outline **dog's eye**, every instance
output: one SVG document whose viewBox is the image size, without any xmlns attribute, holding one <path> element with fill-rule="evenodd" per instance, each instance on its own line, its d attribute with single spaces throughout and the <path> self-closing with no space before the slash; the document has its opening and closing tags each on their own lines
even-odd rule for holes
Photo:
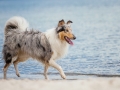
<svg viewBox="0 0 120 90">
<path fill-rule="evenodd" d="M 68 30 L 65 31 L 68 32 Z"/>
</svg>

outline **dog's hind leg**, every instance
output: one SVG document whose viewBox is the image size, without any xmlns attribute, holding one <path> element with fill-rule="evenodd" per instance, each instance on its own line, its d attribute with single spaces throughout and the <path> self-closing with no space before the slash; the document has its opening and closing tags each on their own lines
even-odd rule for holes
<svg viewBox="0 0 120 90">
<path fill-rule="evenodd" d="M 48 69 L 48 67 L 50 66 L 46 65 L 44 67 L 44 73 L 45 79 L 49 80 L 48 79 L 47 73 Z"/>
<path fill-rule="evenodd" d="M 19 61 L 17 60 L 13 62 L 16 73 L 16 74 L 19 78 L 20 76 L 17 65 L 18 65 Z"/>
<path fill-rule="evenodd" d="M 4 75 L 4 79 L 6 79 L 6 76 L 7 70 L 11 63 L 6 63 L 3 69 Z"/>
<path fill-rule="evenodd" d="M 49 65 L 53 67 L 58 70 L 60 74 L 63 79 L 66 79 L 66 77 L 60 65 L 57 64 L 54 60 L 50 60 L 49 63 Z"/>
</svg>

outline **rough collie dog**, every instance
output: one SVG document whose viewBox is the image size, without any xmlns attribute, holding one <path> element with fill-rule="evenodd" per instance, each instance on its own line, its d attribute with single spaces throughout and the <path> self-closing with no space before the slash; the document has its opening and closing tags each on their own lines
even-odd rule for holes
<svg viewBox="0 0 120 90">
<path fill-rule="evenodd" d="M 65 79 L 66 77 L 61 67 L 54 61 L 57 59 L 61 58 L 66 55 L 68 48 L 69 44 L 73 45 L 73 41 L 72 43 L 71 39 L 76 39 L 76 37 L 72 34 L 72 30 L 70 26 L 70 23 L 72 23 L 72 21 L 67 21 L 69 22 L 65 23 L 64 20 L 60 20 L 57 27 L 53 29 L 51 29 L 45 32 L 42 32 L 34 30 L 28 29 L 29 25 L 27 21 L 24 18 L 15 16 L 9 19 L 6 23 L 4 31 L 5 37 L 3 49 L 3 58 L 5 61 L 5 65 L 3 69 L 4 75 L 4 79 L 6 79 L 6 73 L 9 66 L 10 66 L 13 62 L 16 73 L 17 76 L 20 77 L 20 75 L 17 67 L 18 63 L 25 61 L 29 58 L 32 58 L 37 60 L 42 63 L 43 63 L 44 67 L 44 73 L 45 79 L 48 79 L 47 74 L 48 67 L 51 66 L 58 70 L 62 78 Z"/>
</svg>

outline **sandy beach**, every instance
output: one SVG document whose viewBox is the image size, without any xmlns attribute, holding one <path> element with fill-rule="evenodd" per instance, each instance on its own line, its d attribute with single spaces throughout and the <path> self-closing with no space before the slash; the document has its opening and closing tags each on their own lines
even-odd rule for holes
<svg viewBox="0 0 120 90">
<path fill-rule="evenodd" d="M 13 79 L 5 80 L 1 79 L 0 82 L 0 90 L 120 90 L 120 78 L 96 78 L 92 79 L 91 77 L 91 79 L 81 80 L 33 80 L 25 79 L 19 80 Z"/>
</svg>

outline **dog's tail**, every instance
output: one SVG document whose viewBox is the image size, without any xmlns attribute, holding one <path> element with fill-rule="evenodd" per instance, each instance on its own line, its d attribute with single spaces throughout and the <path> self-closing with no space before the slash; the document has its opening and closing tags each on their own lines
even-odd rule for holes
<svg viewBox="0 0 120 90">
<path fill-rule="evenodd" d="M 4 31 L 5 33 L 5 34 L 9 32 L 14 29 L 16 30 L 25 31 L 29 26 L 28 22 L 22 17 L 16 16 L 15 16 L 11 18 L 6 22 Z"/>
</svg>

